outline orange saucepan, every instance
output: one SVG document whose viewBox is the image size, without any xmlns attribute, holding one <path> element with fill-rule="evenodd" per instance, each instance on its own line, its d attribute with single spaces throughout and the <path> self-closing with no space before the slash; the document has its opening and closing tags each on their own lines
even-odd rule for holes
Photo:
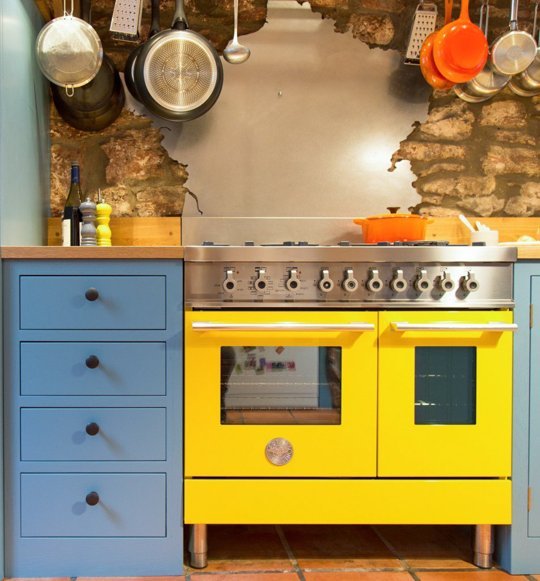
<svg viewBox="0 0 540 581">
<path fill-rule="evenodd" d="M 482 71 L 487 60 L 488 54 L 488 45 L 487 40 L 482 30 L 469 19 L 469 0 L 462 0 L 460 15 L 458 19 L 446 25 L 438 32 L 433 44 L 433 55 L 435 63 L 440 73 L 449 80 L 456 83 L 463 83 L 469 81 Z"/>
<path fill-rule="evenodd" d="M 431 219 L 415 214 L 406 214 L 392 213 L 387 214 L 354 219 L 354 223 L 362 226 L 363 241 L 366 243 L 408 241 L 424 240 L 427 223 L 431 222 Z M 389 210 L 397 210 L 395 207 Z"/>
<path fill-rule="evenodd" d="M 433 55 L 433 43 L 439 31 L 435 31 L 426 38 L 420 50 L 420 69 L 427 83 L 433 88 L 441 90 L 446 90 L 451 88 L 455 84 L 444 77 L 437 68 Z M 445 17 L 444 24 L 446 25 L 450 22 L 453 5 L 453 0 L 445 0 Z"/>
</svg>

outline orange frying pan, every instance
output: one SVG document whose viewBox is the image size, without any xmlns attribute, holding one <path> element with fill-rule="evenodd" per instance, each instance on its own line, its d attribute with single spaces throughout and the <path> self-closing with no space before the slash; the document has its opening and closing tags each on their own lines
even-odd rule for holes
<svg viewBox="0 0 540 581">
<path fill-rule="evenodd" d="M 434 41 L 433 54 L 435 63 L 440 73 L 447 79 L 456 83 L 466 82 L 474 77 L 483 69 L 488 57 L 488 45 L 486 37 L 480 28 L 471 22 L 469 15 L 469 0 L 462 0 L 460 15 L 458 19 L 444 26 L 438 33 Z"/>
<path fill-rule="evenodd" d="M 455 83 L 451 82 L 442 75 L 436 65 L 433 56 L 433 43 L 439 31 L 435 31 L 426 38 L 421 48 L 420 55 L 420 65 L 421 71 L 427 83 L 435 89 L 444 90 L 450 89 Z M 444 22 L 445 26 L 450 23 L 453 5 L 453 0 L 445 0 L 445 18 Z"/>
</svg>

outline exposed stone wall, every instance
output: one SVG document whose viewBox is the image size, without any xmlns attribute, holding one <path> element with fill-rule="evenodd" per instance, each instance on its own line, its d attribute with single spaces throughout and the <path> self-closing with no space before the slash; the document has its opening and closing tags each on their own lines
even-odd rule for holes
<svg viewBox="0 0 540 581">
<path fill-rule="evenodd" d="M 540 216 L 540 151 L 537 143 L 540 132 L 540 97 L 522 100 L 506 89 L 500 94 L 484 104 L 468 104 L 456 98 L 452 92 L 435 92 L 431 101 L 429 115 L 425 123 L 417 124 L 413 131 L 401 144 L 393 159 L 393 164 L 404 159 L 411 161 L 412 171 L 419 177 L 413 184 L 423 199 L 417 208 L 423 213 L 440 216 L 464 213 L 482 216 L 502 215 L 513 216 Z"/>
<path fill-rule="evenodd" d="M 171 158 L 161 144 L 163 137 L 158 129 L 152 127 L 150 119 L 143 116 L 137 116 L 124 109 L 120 116 L 111 126 L 97 133 L 79 131 L 64 123 L 51 107 L 51 216 L 61 215 L 69 186 L 71 160 L 78 160 L 81 166 L 81 182 L 84 193 L 96 199 L 99 187 L 105 199 L 113 206 L 113 216 L 181 216 L 186 191 L 185 184 L 188 176 L 186 167 Z"/>
<path fill-rule="evenodd" d="M 391 162 L 393 166 L 401 160 L 409 160 L 417 178 L 413 185 L 422 197 L 418 210 L 434 215 L 449 215 L 461 212 L 479 215 L 540 216 L 540 163 L 539 152 L 540 120 L 540 97 L 523 99 L 506 90 L 485 103 L 470 105 L 460 100 L 453 92 L 434 92 L 430 101 L 428 120 L 415 124 L 412 132 L 399 144 Z M 51 208 L 54 216 L 60 212 L 67 189 L 70 159 L 76 154 L 81 161 L 85 189 L 92 193 L 100 186 L 113 204 L 115 215 L 180 215 L 189 183 L 186 167 L 170 159 L 160 144 L 162 137 L 147 119 L 125 111 L 111 127 L 97 134 L 78 132 L 67 125 L 52 112 L 52 161 Z M 311 0 L 312 10 L 335 21 L 335 30 L 340 33 L 350 32 L 356 38 L 372 47 L 405 51 L 416 3 L 411 0 Z M 190 28 L 204 34 L 220 52 L 231 37 L 233 0 L 184 0 Z M 114 0 L 93 0 L 93 23 L 101 37 L 106 51 L 121 71 L 134 45 L 112 41 L 108 31 Z M 266 17 L 266 0 L 240 0 L 240 34 L 255 32 L 264 25 Z M 509 0 L 491 0 L 490 39 L 507 29 Z M 161 0 L 161 21 L 163 29 L 170 26 L 175 0 Z M 522 2 L 520 8 L 520 26 L 530 31 L 532 22 L 531 4 Z M 143 39 L 149 28 L 149 0 L 145 0 Z M 480 0 L 472 0 L 470 12 L 473 20 L 477 22 Z M 443 18 L 443 0 L 437 0 L 440 25 Z"/>
</svg>

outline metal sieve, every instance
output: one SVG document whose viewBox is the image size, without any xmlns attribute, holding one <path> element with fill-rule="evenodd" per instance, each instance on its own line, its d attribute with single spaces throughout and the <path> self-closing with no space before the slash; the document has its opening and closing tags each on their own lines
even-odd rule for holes
<svg viewBox="0 0 540 581">
<path fill-rule="evenodd" d="M 68 91 L 86 84 L 96 76 L 100 68 L 103 57 L 103 51 L 100 38 L 92 26 L 83 20 L 73 16 L 73 2 L 70 13 L 66 12 L 64 3 L 64 15 L 48 22 L 40 31 L 36 40 L 36 55 L 39 66 L 44 76 L 54 84 L 65 87 Z"/>
</svg>

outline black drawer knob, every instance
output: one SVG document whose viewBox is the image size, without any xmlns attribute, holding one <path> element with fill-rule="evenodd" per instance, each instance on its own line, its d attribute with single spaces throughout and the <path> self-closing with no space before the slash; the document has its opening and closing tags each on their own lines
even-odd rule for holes
<svg viewBox="0 0 540 581">
<path fill-rule="evenodd" d="M 98 504 L 100 499 L 98 493 L 94 491 L 92 491 L 86 495 L 86 503 L 90 506 L 94 506 Z"/>
<path fill-rule="evenodd" d="M 92 422 L 87 425 L 85 429 L 86 433 L 91 436 L 96 436 L 99 432 L 100 429 L 98 424 L 94 422 Z"/>
<path fill-rule="evenodd" d="M 94 301 L 98 299 L 99 297 L 99 292 L 94 288 L 90 288 L 85 292 L 85 296 L 88 301 Z"/>
<path fill-rule="evenodd" d="M 85 362 L 87 367 L 91 369 L 95 369 L 99 366 L 100 362 L 98 357 L 94 355 L 89 355 L 91 356 L 87 357 Z"/>
</svg>

